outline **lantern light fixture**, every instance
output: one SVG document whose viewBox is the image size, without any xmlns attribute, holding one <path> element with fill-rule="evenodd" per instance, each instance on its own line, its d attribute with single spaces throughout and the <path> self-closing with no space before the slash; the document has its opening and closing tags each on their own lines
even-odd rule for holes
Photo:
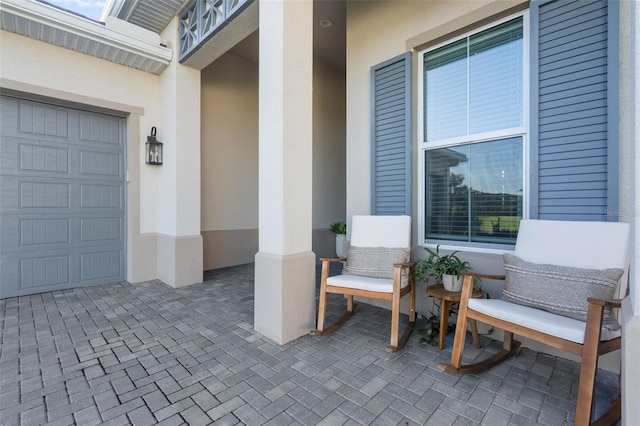
<svg viewBox="0 0 640 426">
<path fill-rule="evenodd" d="M 163 144 L 156 139 L 156 128 L 155 126 L 151 128 L 151 134 L 147 137 L 146 148 L 146 164 L 153 165 L 163 165 Z"/>
</svg>

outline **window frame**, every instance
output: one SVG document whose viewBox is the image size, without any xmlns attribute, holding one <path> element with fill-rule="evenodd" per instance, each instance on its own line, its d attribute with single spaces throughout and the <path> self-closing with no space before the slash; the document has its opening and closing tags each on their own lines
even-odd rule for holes
<svg viewBox="0 0 640 426">
<path fill-rule="evenodd" d="M 531 89 L 530 72 L 530 55 L 531 27 L 529 10 L 524 10 L 497 20 L 423 49 L 417 52 L 416 71 L 417 78 L 416 139 L 418 151 L 418 238 L 417 245 L 424 247 L 434 247 L 439 244 L 442 248 L 489 253 L 502 253 L 514 250 L 514 245 L 508 244 L 467 242 L 448 240 L 427 239 L 425 234 L 426 230 L 426 205 L 425 182 L 426 174 L 425 151 L 433 149 L 471 144 L 514 137 L 522 137 L 523 167 L 523 203 L 522 210 L 524 219 L 529 217 L 530 194 L 530 163 L 531 159 L 529 138 L 530 132 L 530 93 Z M 505 129 L 439 140 L 426 143 L 424 108 L 425 103 L 424 88 L 424 57 L 427 53 L 514 19 L 522 16 L 523 26 L 523 46 L 522 123 L 521 127 Z"/>
</svg>

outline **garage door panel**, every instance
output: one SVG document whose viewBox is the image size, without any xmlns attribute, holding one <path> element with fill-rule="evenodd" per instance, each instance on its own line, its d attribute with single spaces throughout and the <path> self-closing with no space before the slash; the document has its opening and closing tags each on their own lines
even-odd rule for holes
<svg viewBox="0 0 640 426">
<path fill-rule="evenodd" d="M 21 102 L 19 111 L 19 130 L 23 133 L 31 133 L 39 135 L 46 135 L 66 138 L 69 134 L 69 115 L 67 111 L 56 107 L 46 105 L 31 103 Z"/>
<path fill-rule="evenodd" d="M 124 184 L 101 181 L 86 181 L 82 183 L 67 179 L 32 178 L 17 176 L 2 176 L 0 183 L 1 206 L 3 215 L 12 214 L 57 214 L 61 213 L 80 214 L 107 212 L 112 215 L 116 212 L 124 213 Z"/>
<path fill-rule="evenodd" d="M 69 135 L 69 112 L 65 109 L 53 106 L 8 98 L 4 98 L 1 109 L 2 113 L 3 135 L 14 136 L 24 135 L 31 139 L 42 137 L 57 139 L 61 138 L 66 139 Z"/>
<path fill-rule="evenodd" d="M 73 263 L 72 256 L 64 249 L 45 252 L 22 252 L 5 254 L 2 258 L 2 286 L 0 286 L 0 298 L 9 297 L 71 287 L 74 283 L 73 274 Z"/>
<path fill-rule="evenodd" d="M 52 213 L 59 212 L 70 207 L 70 183 L 63 181 L 57 181 L 42 179 L 33 179 L 11 176 L 3 176 L 0 185 L 0 190 L 2 214 L 17 214 L 21 212 L 28 213 L 33 213 L 35 209 L 53 209 Z"/>
<path fill-rule="evenodd" d="M 123 162 L 122 155 L 110 153 L 82 150 L 80 153 L 80 174 L 84 176 L 89 176 L 93 178 L 101 176 L 116 177 L 122 177 L 123 173 Z"/>
<path fill-rule="evenodd" d="M 99 184 L 94 183 L 90 184 L 80 184 L 80 207 L 83 209 L 121 209 L 123 202 L 123 186 L 119 185 Z"/>
<path fill-rule="evenodd" d="M 50 248 L 64 248 L 73 242 L 71 236 L 72 220 L 68 218 L 68 215 L 52 215 L 45 217 L 42 215 L 3 215 L 0 232 L 1 237 L 0 244 L 0 250 L 4 253 L 39 250 Z"/>
<path fill-rule="evenodd" d="M 80 133 L 79 137 L 81 141 L 92 142 L 96 142 L 104 144 L 120 145 L 122 141 L 121 142 L 119 123 L 117 118 L 110 117 L 89 113 L 80 112 Z"/>
<path fill-rule="evenodd" d="M 118 217 L 87 217 L 80 219 L 80 242 L 90 242 L 109 241 L 122 240 L 124 236 L 123 221 L 119 215 Z"/>
<path fill-rule="evenodd" d="M 52 250 L 46 253 L 35 256 L 27 253 L 13 253 L 7 256 L 3 256 L 1 274 L 3 284 L 0 288 L 0 298 L 50 291 L 109 282 L 115 282 L 123 280 L 124 268 L 124 251 L 117 248 L 95 252 L 84 252 L 76 248 L 73 253 L 63 250 Z"/>
<path fill-rule="evenodd" d="M 99 216 L 71 217 L 67 215 L 49 215 L 45 218 L 41 215 L 9 215 L 2 217 L 0 249 L 3 253 L 11 253 L 28 252 L 35 253 L 41 251 L 65 249 L 71 251 L 75 249 L 81 250 L 93 250 L 103 248 L 111 250 L 115 247 L 122 247 L 124 243 L 124 221 L 121 215 L 108 216 L 101 214 Z"/>
<path fill-rule="evenodd" d="M 69 150 L 67 149 L 38 145 L 34 145 L 23 143 L 19 145 L 20 154 L 19 157 L 19 169 L 25 171 L 35 171 L 59 173 L 67 174 L 69 171 Z"/>
<path fill-rule="evenodd" d="M 56 209 L 67 209 L 69 206 L 69 184 L 65 183 L 34 181 L 25 180 L 19 182 L 20 204 L 20 208 L 25 209 L 37 208 Z"/>
<path fill-rule="evenodd" d="M 29 289 L 49 287 L 59 285 L 66 285 L 70 283 L 69 278 L 69 255 L 63 255 L 57 256 L 47 256 L 32 258 L 20 259 L 20 289 Z"/>
<path fill-rule="evenodd" d="M 31 140 L 3 135 L 1 155 L 1 162 L 3 174 L 9 174 L 58 178 L 105 180 L 110 181 L 121 181 L 124 176 L 124 156 L 122 151 L 90 149 L 69 145 L 56 144 L 49 141 Z"/>
<path fill-rule="evenodd" d="M 125 275 L 125 239 L 124 122 L 121 118 L 31 102 L 1 97 L 0 150 L 2 157 L 0 165 L 0 298 L 124 280 Z"/>
<path fill-rule="evenodd" d="M 19 238 L 18 244 L 21 247 L 27 246 L 28 250 L 33 247 L 45 245 L 66 244 L 70 243 L 70 232 L 69 219 L 61 218 L 34 218 L 32 219 L 20 219 L 18 228 Z"/>
<path fill-rule="evenodd" d="M 55 144 L 8 136 L 3 136 L 1 154 L 0 164 L 4 173 L 13 173 L 30 175 L 34 173 L 50 173 L 58 177 L 70 174 L 69 165 L 70 150 Z"/>
<path fill-rule="evenodd" d="M 122 252 L 117 249 L 112 251 L 105 251 L 89 253 L 84 253 L 80 255 L 81 273 L 80 281 L 87 282 L 92 282 L 96 280 L 105 280 L 103 279 L 117 280 L 121 273 L 122 265 Z"/>
</svg>

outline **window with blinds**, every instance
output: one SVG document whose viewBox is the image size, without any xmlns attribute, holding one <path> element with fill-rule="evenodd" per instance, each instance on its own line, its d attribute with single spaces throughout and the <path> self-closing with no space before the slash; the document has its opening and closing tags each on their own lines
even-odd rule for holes
<svg viewBox="0 0 640 426">
<path fill-rule="evenodd" d="M 424 219 L 424 239 L 429 243 L 457 242 L 466 245 L 515 244 L 519 221 L 523 216 L 524 178 L 524 147 L 526 136 L 524 120 L 525 67 L 524 60 L 524 16 L 517 17 L 422 53 L 423 73 L 421 100 L 423 115 L 421 148 L 422 152 Z"/>
</svg>

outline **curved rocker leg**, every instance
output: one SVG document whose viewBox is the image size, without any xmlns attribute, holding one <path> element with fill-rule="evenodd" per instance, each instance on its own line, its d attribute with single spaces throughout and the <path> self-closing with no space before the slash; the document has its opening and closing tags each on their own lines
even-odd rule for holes
<svg viewBox="0 0 640 426">
<path fill-rule="evenodd" d="M 502 349 L 497 353 L 490 357 L 478 363 L 467 365 L 461 365 L 460 368 L 456 368 L 449 364 L 439 363 L 438 366 L 444 372 L 456 374 L 473 374 L 481 372 L 491 368 L 496 365 L 502 362 L 514 353 L 516 349 L 520 346 L 520 342 L 514 341 L 511 350 Z"/>
<path fill-rule="evenodd" d="M 621 419 L 621 395 L 619 394 L 616 400 L 612 404 L 607 411 L 601 417 L 595 421 L 591 423 L 591 425 L 598 426 L 605 426 L 613 425 Z"/>
<path fill-rule="evenodd" d="M 488 358 L 475 364 L 463 365 L 456 367 L 452 364 L 439 363 L 438 367 L 445 372 L 455 374 L 473 374 L 481 372 L 491 368 L 496 365 L 502 362 L 509 357 L 519 348 L 521 343 L 518 341 L 513 340 L 513 333 L 505 332 L 503 347 L 500 351 Z"/>
<path fill-rule="evenodd" d="M 403 334 L 398 341 L 398 345 L 396 346 L 389 345 L 384 349 L 388 352 L 393 353 L 403 348 L 411 334 L 414 328 L 415 324 L 415 320 L 408 322 L 407 326 Z"/>
<path fill-rule="evenodd" d="M 352 304 L 351 310 L 347 310 L 344 315 L 331 326 L 327 328 L 322 330 L 318 329 L 310 331 L 310 335 L 315 336 L 331 334 L 341 328 L 348 320 L 353 314 L 358 304 Z"/>
</svg>

